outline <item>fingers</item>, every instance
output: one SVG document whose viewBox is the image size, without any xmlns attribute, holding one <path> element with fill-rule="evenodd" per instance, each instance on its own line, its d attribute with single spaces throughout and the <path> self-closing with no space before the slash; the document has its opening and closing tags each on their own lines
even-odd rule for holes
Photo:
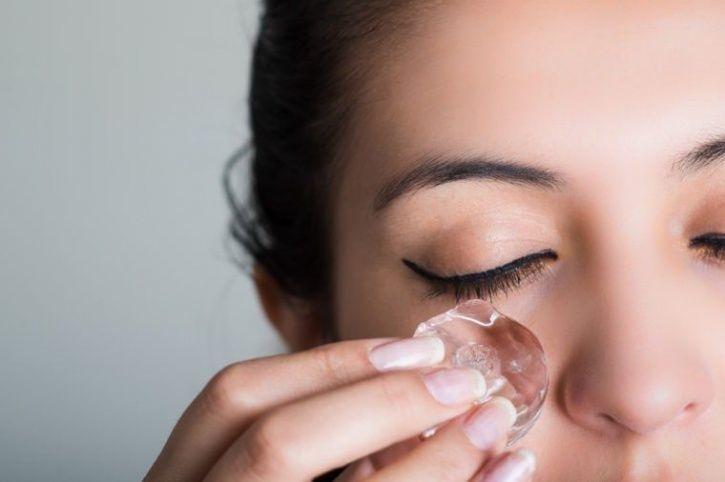
<svg viewBox="0 0 725 482">
<path fill-rule="evenodd" d="M 532 480 L 534 472 L 536 468 L 536 458 L 533 452 L 527 449 L 523 448 L 512 452 L 507 452 L 497 457 L 484 466 L 481 470 L 470 482 L 527 482 Z"/>
<path fill-rule="evenodd" d="M 333 343 L 299 353 L 261 358 L 233 364 L 218 373 L 207 385 L 185 411 L 145 480 L 150 481 L 200 481 L 227 448 L 260 413 L 289 401 L 365 378 L 377 373 L 375 366 L 368 360 L 368 352 L 375 346 L 388 343 L 391 339 L 371 339 Z M 417 351 L 411 347 L 407 361 L 412 365 L 422 365 L 435 354 L 435 350 L 426 358 L 425 346 Z M 378 355 L 379 363 L 395 364 L 388 348 L 388 357 Z"/>
<path fill-rule="evenodd" d="M 424 375 L 416 371 L 397 371 L 362 381 L 280 407 L 260 419 L 233 445 L 209 475 L 209 481 L 275 481 L 309 480 L 315 476 L 420 433 L 427 428 L 459 415 L 469 409 L 473 401 L 485 394 L 485 381 L 479 371 L 468 369 L 440 369 Z"/>
<path fill-rule="evenodd" d="M 488 402 L 446 424 L 432 437 L 421 444 L 399 461 L 384 468 L 368 479 L 368 482 L 389 482 L 405 480 L 414 480 L 418 482 L 450 482 L 469 480 L 485 462 L 503 450 L 509 430 L 516 418 L 516 410 L 509 400 L 502 397 L 495 397 Z"/>
</svg>

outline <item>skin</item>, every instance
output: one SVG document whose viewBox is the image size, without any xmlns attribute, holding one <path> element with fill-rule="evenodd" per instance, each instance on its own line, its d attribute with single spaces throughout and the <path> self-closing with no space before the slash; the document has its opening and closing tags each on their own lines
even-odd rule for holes
<svg viewBox="0 0 725 482">
<path fill-rule="evenodd" d="M 551 388 L 538 423 L 514 448 L 527 446 L 537 455 L 536 481 L 717 481 L 725 474 L 725 407 L 725 354 L 720 347 L 725 336 L 725 262 L 706 258 L 687 242 L 700 234 L 725 232 L 725 162 L 683 171 L 672 164 L 703 141 L 725 133 L 725 4 L 721 2 L 554 2 L 444 1 L 405 41 L 396 43 L 397 54 L 377 61 L 358 98 L 333 197 L 333 315 L 343 340 L 410 336 L 417 323 L 455 305 L 452 291 L 430 298 L 430 285 L 400 262 L 405 257 L 441 275 L 482 271 L 545 248 L 559 254 L 542 276 L 492 300 L 500 309 L 528 326 L 540 338 L 547 355 Z M 219 374 L 186 412 L 148 478 L 161 481 L 169 473 L 202 475 L 244 449 L 255 426 L 294 427 L 294 412 L 327 416 L 341 380 L 358 390 L 345 403 L 360 403 L 366 420 L 390 442 L 408 439 L 419 426 L 400 427 L 391 411 L 374 411 L 381 388 L 408 384 L 405 410 L 413 410 L 422 429 L 432 419 L 462 414 L 471 407 L 444 408 L 430 404 L 415 370 L 379 375 L 371 369 L 360 346 L 344 345 L 334 364 L 341 373 L 321 372 L 291 356 L 237 364 Z M 445 155 L 462 153 L 504 157 L 556 172 L 565 183 L 555 190 L 481 179 L 451 182 L 406 193 L 378 212 L 371 207 L 381 186 L 419 166 L 422 155 L 433 152 Z M 320 324 L 313 311 L 291 303 L 261 269 L 255 278 L 265 312 L 293 349 L 306 349 L 320 342 Z M 397 467 L 399 480 L 420 480 L 444 460 L 421 456 L 419 444 L 382 452 L 384 439 L 371 437 L 367 446 L 346 452 L 336 461 Z M 369 436 L 369 429 L 341 417 L 332 425 L 319 424 L 303 437 L 309 459 L 322 459 L 325 439 Z M 434 452 L 455 458 L 462 451 L 476 462 L 449 480 L 469 480 L 502 446 L 480 454 L 455 433 L 455 421 Z M 226 400 L 245 400 L 220 412 L 234 423 L 216 431 L 201 407 L 215 389 Z M 192 439 L 208 430 L 216 445 L 196 467 L 184 468 L 181 454 L 192 453 Z M 268 374 L 315 373 L 303 386 L 292 380 L 268 395 L 258 374 L 261 365 Z M 400 471 L 400 454 L 419 454 L 413 467 L 424 467 L 423 475 Z M 267 452 L 284 461 L 290 445 L 273 439 Z M 318 405 L 297 401 L 311 392 L 318 394 Z"/>
</svg>

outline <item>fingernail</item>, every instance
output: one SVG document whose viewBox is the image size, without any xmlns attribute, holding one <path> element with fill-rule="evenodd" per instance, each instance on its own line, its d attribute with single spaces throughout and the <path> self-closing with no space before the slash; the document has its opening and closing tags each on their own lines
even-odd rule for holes
<svg viewBox="0 0 725 482">
<path fill-rule="evenodd" d="M 421 337 L 408 338 L 383 344 L 372 349 L 369 353 L 369 358 L 372 364 L 380 371 L 386 371 L 405 368 L 417 368 L 430 366 L 442 361 L 445 355 L 445 348 L 443 342 L 440 338 L 431 336 L 425 336 Z"/>
<path fill-rule="evenodd" d="M 426 387 L 434 398 L 441 403 L 447 405 L 453 405 L 470 402 L 485 395 L 486 391 L 486 382 L 482 374 L 477 370 L 465 368 L 451 368 L 438 370 L 425 375 L 424 380 Z"/>
<path fill-rule="evenodd" d="M 517 414 L 516 410 L 511 401 L 504 397 L 496 396 L 476 409 L 473 413 L 469 415 L 463 424 L 463 430 L 466 435 L 474 446 L 482 450 L 488 449 L 494 446 L 499 439 L 508 435 L 508 431 L 515 422 Z"/>
<path fill-rule="evenodd" d="M 483 474 L 482 478 L 476 479 L 476 482 L 521 482 L 527 480 L 534 472 L 536 468 L 536 458 L 534 453 L 528 449 L 523 448 L 516 451 L 508 453 L 494 463 L 494 465 Z"/>
</svg>

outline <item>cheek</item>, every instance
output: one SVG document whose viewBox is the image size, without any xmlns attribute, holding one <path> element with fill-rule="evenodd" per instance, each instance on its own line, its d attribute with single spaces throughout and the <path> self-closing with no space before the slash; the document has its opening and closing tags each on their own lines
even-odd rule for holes
<svg viewBox="0 0 725 482">
<path fill-rule="evenodd" d="M 391 273 L 391 267 L 383 267 L 349 256 L 338 268 L 334 283 L 335 292 L 333 301 L 335 321 L 341 338 L 348 339 L 394 336 L 399 337 L 411 336 L 417 324 L 425 318 L 428 312 L 419 300 L 410 298 L 410 289 L 406 287 L 399 274 Z"/>
<path fill-rule="evenodd" d="M 350 243 L 344 246 L 339 246 L 333 273 L 333 313 L 340 338 L 350 339 L 393 336 L 398 337 L 411 336 L 419 323 L 452 307 L 454 303 L 452 299 L 441 297 L 433 299 L 424 299 L 425 291 L 399 259 L 391 253 L 382 253 L 370 250 L 361 245 Z"/>
<path fill-rule="evenodd" d="M 712 300 L 719 300 L 720 313 L 725 312 L 725 261 L 716 264 L 696 261 L 693 269 L 700 278 L 704 280 L 705 288 L 713 294 Z"/>
<path fill-rule="evenodd" d="M 350 219 L 363 220 L 350 216 L 339 216 L 332 275 L 332 310 L 339 336 L 343 339 L 352 339 L 393 336 L 398 337 L 410 336 L 419 322 L 437 313 L 425 307 L 419 298 L 413 299 L 414 294 L 410 287 L 411 279 L 403 272 L 406 268 L 395 254 L 389 251 L 389 243 L 384 243 L 372 229 L 361 229 L 370 225 L 364 222 L 352 223 Z M 441 304 L 440 311 L 446 308 Z"/>
</svg>

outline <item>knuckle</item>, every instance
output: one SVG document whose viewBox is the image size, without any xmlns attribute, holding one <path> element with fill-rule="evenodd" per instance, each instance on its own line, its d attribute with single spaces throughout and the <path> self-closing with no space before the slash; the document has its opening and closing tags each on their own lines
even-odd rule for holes
<svg viewBox="0 0 725 482">
<path fill-rule="evenodd" d="M 245 362 L 240 362 L 229 365 L 221 370 L 212 378 L 203 392 L 201 398 L 201 402 L 208 413 L 219 417 L 226 418 L 239 414 L 250 408 L 252 404 L 247 391 L 243 389 L 245 381 L 248 377 Z"/>
<path fill-rule="evenodd" d="M 349 360 L 340 353 L 341 347 L 337 344 L 329 344 L 314 348 L 312 352 L 315 361 L 323 377 L 327 378 L 338 384 L 343 384 L 349 382 L 354 378 L 348 367 L 350 366 Z"/>
<path fill-rule="evenodd" d="M 384 401 L 391 409 L 395 415 L 404 416 L 413 416 L 417 414 L 421 404 L 419 395 L 420 391 L 414 373 L 404 372 L 398 372 L 385 375 L 380 378 L 380 384 L 379 384 L 381 395 Z"/>
<path fill-rule="evenodd" d="M 294 449 L 295 444 L 288 441 L 288 436 L 283 425 L 277 416 L 266 416 L 258 421 L 248 433 L 242 463 L 247 471 L 267 477 L 284 474 L 299 474 L 301 469 L 295 457 L 299 451 Z"/>
</svg>

